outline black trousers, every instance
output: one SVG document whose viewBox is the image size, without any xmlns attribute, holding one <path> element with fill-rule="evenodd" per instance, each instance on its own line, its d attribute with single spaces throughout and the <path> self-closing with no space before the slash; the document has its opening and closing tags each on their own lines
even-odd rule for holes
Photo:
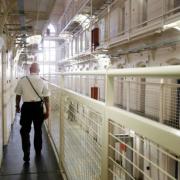
<svg viewBox="0 0 180 180">
<path fill-rule="evenodd" d="M 41 129 L 43 122 L 43 107 L 41 104 L 41 102 L 24 102 L 21 108 L 21 114 L 20 123 L 21 127 L 20 131 L 22 142 L 22 147 L 24 154 L 29 154 L 30 152 L 30 134 L 32 122 L 33 122 L 34 128 L 34 147 L 36 152 L 40 152 L 42 148 L 42 129 Z"/>
</svg>

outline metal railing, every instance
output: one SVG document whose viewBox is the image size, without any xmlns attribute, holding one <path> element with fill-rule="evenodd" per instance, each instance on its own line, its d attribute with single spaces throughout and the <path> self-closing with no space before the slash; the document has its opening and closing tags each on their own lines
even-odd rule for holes
<svg viewBox="0 0 180 180">
<path fill-rule="evenodd" d="M 136 134 L 133 130 L 125 128 L 116 123 L 112 121 L 109 121 L 109 142 L 110 140 L 109 147 L 109 179 L 123 179 L 127 180 L 134 179 L 132 180 L 139 179 L 159 179 L 157 180 L 164 179 L 175 179 L 178 177 L 175 175 L 176 163 L 180 163 L 180 159 L 172 155 L 165 150 L 157 144 L 151 141 L 147 138 L 145 138 L 140 135 Z"/>
<path fill-rule="evenodd" d="M 89 2 L 89 0 L 80 0 L 74 1 L 76 0 L 71 0 L 67 7 L 66 8 L 61 18 L 61 24 L 60 31 L 63 31 L 68 25 L 74 17 L 77 13 L 78 15 L 79 10 Z"/>
<path fill-rule="evenodd" d="M 91 97 L 91 88 L 94 87 L 98 87 L 99 91 L 98 92 L 98 99 L 103 101 L 105 100 L 104 89 L 105 85 L 105 81 L 104 76 L 100 75 L 95 75 L 97 76 L 91 75 L 86 75 L 82 76 L 76 75 L 65 76 L 65 81 L 64 87 L 68 89 L 72 90 L 81 94 Z"/>
<path fill-rule="evenodd" d="M 167 67 L 161 67 L 141 68 L 100 71 L 77 72 L 69 74 L 65 73 L 61 75 L 61 87 L 50 84 L 52 90 L 51 103 L 51 108 L 52 114 L 49 121 L 51 125 L 49 126 L 52 139 L 56 145 L 60 164 L 64 169 L 68 179 L 75 180 L 75 179 L 90 180 L 100 179 L 105 180 L 126 180 L 133 179 L 174 180 L 180 178 L 180 131 L 177 127 L 173 128 L 166 123 L 162 124 L 165 119 L 166 114 L 176 113 L 174 116 L 177 122 L 177 113 L 179 106 L 178 85 L 165 84 L 162 80 L 160 84 L 156 83 L 156 79 L 168 79 L 173 81 L 180 77 L 180 66 L 171 66 Z M 63 88 L 67 80 L 71 76 L 76 76 L 80 77 L 89 76 L 98 76 L 103 77 L 104 83 L 105 102 L 96 100 L 81 94 L 83 92 L 75 92 L 75 90 L 70 90 L 71 84 Z M 114 93 L 115 88 L 119 87 L 127 83 L 126 96 L 127 102 L 125 108 L 116 107 L 114 101 Z M 143 108 L 144 112 L 148 110 L 148 117 L 144 114 L 137 113 L 134 109 L 136 102 L 135 97 L 143 98 L 140 96 L 148 97 L 148 102 L 143 102 L 144 107 L 140 105 L 136 106 L 140 109 Z M 135 79 L 144 78 L 148 79 L 149 85 L 145 81 L 131 82 L 128 78 L 130 77 Z M 120 86 L 115 85 L 117 80 L 117 76 L 120 77 Z M 158 122 L 154 121 L 154 116 L 162 120 Z M 164 110 L 158 101 L 165 103 Z M 167 109 L 175 109 L 169 113 Z M 123 82 L 125 76 L 127 81 Z M 53 130 L 52 125 L 53 123 L 55 127 Z M 160 107 L 157 111 L 155 107 Z M 139 93 L 139 87 L 142 88 Z M 121 100 L 122 97 L 117 100 Z M 59 134 L 57 137 L 55 134 Z"/>
<path fill-rule="evenodd" d="M 64 159 L 64 165 L 68 175 L 69 179 L 82 179 L 80 180 L 89 179 L 100 179 L 101 173 L 101 160 L 102 132 L 101 134 L 102 128 L 103 119 L 102 115 L 92 109 L 86 105 L 81 104 L 77 101 L 67 97 L 66 101 L 64 101 L 64 109 L 65 113 L 64 122 L 65 120 L 64 127 L 64 141 L 65 139 L 64 150 L 65 154 Z"/>
<path fill-rule="evenodd" d="M 50 84 L 51 94 L 50 98 L 51 106 L 51 110 L 50 117 L 46 123 L 47 123 L 48 129 L 52 139 L 53 139 L 55 149 L 58 154 L 60 153 L 60 148 L 59 150 L 60 144 L 60 140 L 59 142 L 60 136 L 60 111 L 59 113 L 61 99 L 61 95 L 59 89 L 59 87 Z"/>
<path fill-rule="evenodd" d="M 102 37 L 102 34 L 100 40 L 100 44 L 102 47 L 106 43 L 110 44 L 109 45 L 126 40 L 130 40 L 132 38 L 148 32 L 151 32 L 155 30 L 162 29 L 164 25 L 170 23 L 168 22 L 173 22 L 173 17 L 176 21 L 177 16 L 179 16 L 180 8 L 180 4 L 178 3 L 174 3 L 173 5 L 173 1 L 167 0 L 162 0 L 157 2 L 159 3 L 155 6 L 149 5 L 143 11 L 143 3 L 139 4 L 139 8 L 138 10 L 136 9 L 138 6 L 133 7 L 133 11 L 128 7 L 127 9 L 127 4 L 125 4 L 125 1 L 115 0 L 112 4 L 108 6 L 106 10 L 103 10 L 99 15 L 99 19 L 98 24 L 102 24 L 102 21 L 106 22 L 101 26 L 100 27 L 100 31 L 103 35 Z M 132 7 L 133 3 L 132 1 L 131 1 L 129 6 Z M 140 14 L 137 15 L 136 11 L 139 11 Z M 148 16 L 144 19 L 143 16 Z M 145 13 L 146 15 L 143 14 Z"/>
<path fill-rule="evenodd" d="M 106 9 L 102 10 L 97 16 L 97 18 L 92 18 L 92 22 L 90 22 L 90 27 L 87 28 L 87 33 L 90 33 L 93 26 L 99 27 L 100 34 L 99 35 L 99 49 L 103 48 L 112 47 L 118 43 L 131 40 L 131 38 L 136 38 L 147 34 L 147 37 L 150 33 L 154 33 L 156 31 L 164 29 L 164 25 L 177 21 L 180 14 L 180 4 L 177 2 L 173 3 L 173 1 L 169 0 L 164 0 L 158 1 L 157 6 L 148 5 L 147 9 L 143 11 L 150 14 L 144 19 L 142 11 L 139 18 L 138 13 L 135 13 L 137 10 L 135 5 L 134 10 L 130 10 L 133 1 L 130 2 L 129 7 L 127 7 L 127 3 L 125 6 L 125 1 L 116 0 L 112 4 L 108 5 Z M 75 44 L 82 44 L 83 41 L 78 40 L 77 36 L 81 37 L 83 32 L 79 32 L 74 38 L 77 43 Z M 76 51 L 72 54 L 72 58 L 75 57 L 83 51 L 78 51 L 74 50 Z M 85 37 L 85 41 L 91 43 L 89 37 Z M 91 48 L 85 48 L 85 50 L 89 50 Z M 68 21 L 64 24 L 68 25 Z M 139 6 L 144 6 L 141 4 L 139 4 Z M 85 0 L 85 5 L 87 2 Z M 143 7 L 138 8 L 143 9 Z M 159 44 L 156 46 L 160 46 Z M 169 42 L 164 42 L 167 43 Z"/>
</svg>

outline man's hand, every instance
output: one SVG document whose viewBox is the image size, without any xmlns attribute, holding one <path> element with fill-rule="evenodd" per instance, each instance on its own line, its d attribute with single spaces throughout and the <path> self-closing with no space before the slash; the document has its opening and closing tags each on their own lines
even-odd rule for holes
<svg viewBox="0 0 180 180">
<path fill-rule="evenodd" d="M 16 113 L 20 113 L 20 109 L 19 105 L 16 105 Z"/>
<path fill-rule="evenodd" d="M 20 95 L 16 95 L 16 107 L 15 105 L 16 109 L 16 113 L 20 113 L 20 107 L 19 103 L 20 105 L 21 96 Z"/>
<path fill-rule="evenodd" d="M 44 113 L 44 119 L 48 119 L 49 117 L 49 97 L 44 97 L 44 100 L 46 109 L 46 113 Z"/>
<path fill-rule="evenodd" d="M 47 113 L 44 113 L 44 120 L 48 119 L 49 117 L 49 112 L 45 112 Z"/>
</svg>

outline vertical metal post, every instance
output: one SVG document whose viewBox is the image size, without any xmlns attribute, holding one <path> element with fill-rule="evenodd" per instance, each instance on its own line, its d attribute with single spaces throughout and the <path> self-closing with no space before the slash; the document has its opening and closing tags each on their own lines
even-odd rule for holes
<svg viewBox="0 0 180 180">
<path fill-rule="evenodd" d="M 105 101 L 107 106 L 113 106 L 114 100 L 114 92 L 113 94 L 114 90 L 114 77 L 112 76 L 108 76 L 110 75 L 106 74 L 106 84 L 105 89 L 106 87 L 105 92 Z"/>
<path fill-rule="evenodd" d="M 160 100 L 159 98 L 160 103 L 159 106 L 160 104 L 159 111 L 159 122 L 162 123 L 163 123 L 163 106 L 164 100 L 163 102 L 164 88 L 164 80 L 162 79 L 160 86 Z"/>
<path fill-rule="evenodd" d="M 79 93 L 82 94 L 83 94 L 83 87 L 82 86 L 83 82 L 82 84 L 83 75 L 81 76 L 80 74 L 79 79 L 80 83 L 79 88 L 80 86 Z"/>
<path fill-rule="evenodd" d="M 48 71 L 49 69 L 48 76 L 48 77 L 49 82 L 51 80 L 50 77 L 50 67 L 51 61 L 50 63 L 51 55 L 51 44 L 49 39 L 48 46 Z"/>
<path fill-rule="evenodd" d="M 108 20 L 107 24 L 108 22 L 108 28 L 107 37 L 108 43 L 110 40 L 110 6 L 108 6 Z"/>
<path fill-rule="evenodd" d="M 6 109 L 7 107 L 6 108 L 7 99 L 6 101 L 7 97 L 6 93 L 8 93 L 5 91 L 6 87 L 6 70 L 7 54 L 5 52 L 5 46 L 2 51 L 3 55 L 2 53 L 2 122 L 3 128 L 2 126 L 3 132 L 3 145 L 6 145 L 8 141 L 7 134 L 7 118 Z"/>
<path fill-rule="evenodd" d="M 89 48 L 91 52 L 93 51 L 92 46 L 92 23 L 93 17 L 92 19 L 93 15 L 93 9 L 92 5 L 93 7 L 92 0 L 90 0 L 91 11 L 90 14 L 90 25 L 89 29 L 90 33 L 90 40 L 89 38 L 90 45 L 89 43 L 90 47 L 91 48 Z"/>
<path fill-rule="evenodd" d="M 4 55 L 3 57 L 4 53 L 4 48 L 3 44 L 4 44 L 3 42 L 2 47 L 0 47 L 0 73 L 1 71 L 0 78 L 1 82 L 0 83 L 1 87 L 0 85 L 1 90 L 0 88 L 1 97 L 0 100 L 1 100 L 0 103 L 0 111 L 2 115 L 0 119 L 0 168 L 1 166 L 3 155 L 3 150 L 4 134 L 4 124 L 3 117 L 4 119 L 3 110 L 4 110 L 3 107 L 3 97 L 4 99 L 3 95 L 4 96 L 3 92 L 4 94 L 3 87 L 3 63 Z"/>
<path fill-rule="evenodd" d="M 59 141 L 60 148 L 59 146 L 60 151 L 59 158 L 60 166 L 62 165 L 63 168 L 64 166 L 64 94 L 63 90 L 64 86 L 64 75 L 61 75 L 60 78 L 60 85 L 61 89 L 60 94 L 60 126 L 59 130 L 60 128 L 59 134 L 60 140 L 59 138 L 60 142 Z"/>
<path fill-rule="evenodd" d="M 42 51 L 43 55 L 42 68 L 42 72 L 44 78 L 44 64 L 45 56 L 45 52 L 44 47 L 45 49 L 44 44 L 44 39 L 41 43 L 43 44 L 41 44 L 42 46 Z"/>
<path fill-rule="evenodd" d="M 127 92 L 126 90 L 127 94 L 126 95 L 126 102 L 127 100 L 126 105 L 127 103 L 126 108 L 127 109 L 125 110 L 130 111 L 130 81 L 126 81 L 127 84 L 126 85 L 127 90 L 126 88 Z"/>
<path fill-rule="evenodd" d="M 166 11 L 166 3 L 167 5 L 166 0 L 161 0 L 162 8 L 162 27 L 164 26 L 165 16 L 164 18 Z"/>
<path fill-rule="evenodd" d="M 105 110 L 105 116 L 102 129 L 102 153 L 101 170 L 101 178 L 102 180 L 106 180 L 110 179 L 108 177 L 108 145 L 109 141 L 108 134 L 108 120 L 109 122 L 108 115 L 106 109 Z M 106 74 L 106 78 L 105 95 L 105 100 L 106 106 L 110 106 L 113 105 L 114 97 L 113 98 L 114 92 L 113 94 L 114 88 L 114 78 L 112 76 L 108 76 L 108 74 Z"/>
<path fill-rule="evenodd" d="M 131 17 L 132 19 L 131 14 L 131 0 L 128 1 L 129 5 L 129 21 L 128 26 L 129 26 L 127 31 L 128 33 L 128 40 L 130 40 L 131 34 L 131 21 L 132 23 Z M 124 25 L 125 26 L 125 22 Z M 125 29 L 125 27 L 123 28 Z M 125 7 L 124 6 L 124 8 L 125 8 Z M 126 30 L 125 31 L 126 33 Z"/>
</svg>

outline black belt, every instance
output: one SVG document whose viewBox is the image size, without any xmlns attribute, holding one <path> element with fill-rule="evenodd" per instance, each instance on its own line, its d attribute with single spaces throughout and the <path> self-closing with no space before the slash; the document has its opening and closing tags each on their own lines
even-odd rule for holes
<svg viewBox="0 0 180 180">
<path fill-rule="evenodd" d="M 27 103 L 41 103 L 41 101 L 30 101 L 26 102 L 22 102 L 26 104 Z"/>
</svg>

